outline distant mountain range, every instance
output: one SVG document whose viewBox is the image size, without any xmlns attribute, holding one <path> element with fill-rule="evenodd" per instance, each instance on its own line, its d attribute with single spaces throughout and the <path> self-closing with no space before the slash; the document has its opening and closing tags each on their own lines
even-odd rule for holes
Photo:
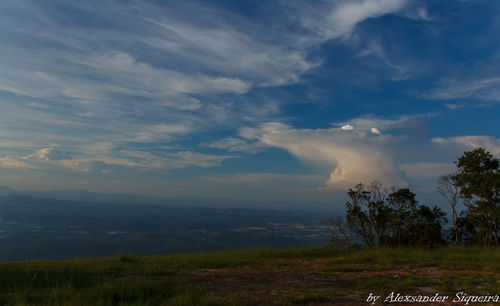
<svg viewBox="0 0 500 306">
<path fill-rule="evenodd" d="M 15 190 L 5 186 L 0 186 L 0 196 L 21 195 L 27 195 L 42 199 L 54 199 L 72 201 L 77 201 L 101 203 L 130 204 L 151 204 L 158 205 L 181 206 L 210 207 L 224 208 L 241 207 L 251 208 L 254 207 L 262 207 L 263 205 L 259 203 L 255 203 L 251 201 L 246 201 L 223 198 L 169 197 L 159 197 L 143 195 L 118 193 L 106 193 L 92 192 L 88 190 L 82 189 L 54 190 L 45 191 L 23 190 Z"/>
<path fill-rule="evenodd" d="M 168 199 L 160 197 L 156 197 L 132 194 L 112 193 L 104 193 L 92 192 L 88 190 L 82 189 L 54 190 L 45 191 L 23 190 L 15 190 L 5 186 L 0 186 L 0 196 L 21 195 L 28 195 L 43 199 L 54 199 L 76 201 L 105 202 L 112 203 L 126 203 L 149 204 L 164 204 Z"/>
</svg>

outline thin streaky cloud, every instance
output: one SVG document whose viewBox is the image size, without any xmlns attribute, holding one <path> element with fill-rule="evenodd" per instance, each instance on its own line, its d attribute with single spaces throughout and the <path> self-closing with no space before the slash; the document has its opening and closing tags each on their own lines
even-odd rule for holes
<svg viewBox="0 0 500 306">
<path fill-rule="evenodd" d="M 322 199 L 334 194 L 338 201 L 343 188 L 377 179 L 394 186 L 425 186 L 430 191 L 436 175 L 466 150 L 482 146 L 495 153 L 499 148 L 497 122 L 499 87 L 498 4 L 494 1 L 467 2 L 459 1 L 373 0 L 291 1 L 266 2 L 166 1 L 119 2 L 115 1 L 46 2 L 5 0 L 0 3 L 0 163 L 3 173 L 0 184 L 46 188 L 84 188 L 110 192 L 124 190 L 163 195 L 180 194 L 207 196 L 250 197 L 270 193 L 271 200 Z"/>
</svg>

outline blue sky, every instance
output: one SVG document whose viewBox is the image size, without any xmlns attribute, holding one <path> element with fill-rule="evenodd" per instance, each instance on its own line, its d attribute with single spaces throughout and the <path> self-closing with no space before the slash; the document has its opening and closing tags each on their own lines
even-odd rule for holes
<svg viewBox="0 0 500 306">
<path fill-rule="evenodd" d="M 463 151 L 482 145 L 495 154 L 500 153 L 500 3 L 496 1 L 425 1 L 397 0 L 299 1 L 5 1 L 0 2 L 0 184 L 19 189 L 86 189 L 103 192 L 124 192 L 153 195 L 233 198 L 251 200 L 272 206 L 287 205 L 300 208 L 342 206 L 346 188 L 360 182 L 381 181 L 387 186 L 410 186 L 425 201 L 440 201 L 434 190 L 437 176 L 454 170 L 453 163 Z"/>
</svg>

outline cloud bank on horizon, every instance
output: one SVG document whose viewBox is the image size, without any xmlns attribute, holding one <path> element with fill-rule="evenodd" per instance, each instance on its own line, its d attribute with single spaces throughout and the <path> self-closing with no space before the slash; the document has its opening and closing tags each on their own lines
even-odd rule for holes
<svg viewBox="0 0 500 306">
<path fill-rule="evenodd" d="M 430 190 L 438 175 L 453 170 L 453 162 L 464 151 L 481 145 L 495 154 L 500 154 L 500 131 L 498 124 L 500 105 L 500 41 L 498 37 L 500 4 L 496 1 L 341 0 L 260 2 L 250 1 L 125 1 L 45 2 L 8 0 L 0 3 L 0 153 L 1 184 L 23 189 L 82 188 L 107 192 L 127 191 L 147 194 L 266 198 L 266 192 L 274 199 L 326 194 L 376 179 L 393 186 L 414 186 Z"/>
</svg>

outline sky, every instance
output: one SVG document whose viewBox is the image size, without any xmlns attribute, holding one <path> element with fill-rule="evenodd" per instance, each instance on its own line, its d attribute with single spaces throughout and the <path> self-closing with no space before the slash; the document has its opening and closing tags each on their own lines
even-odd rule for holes
<svg viewBox="0 0 500 306">
<path fill-rule="evenodd" d="M 438 176 L 455 171 L 454 161 L 465 151 L 481 146 L 497 156 L 500 150 L 500 1 L 465 1 L 369 0 L 307 1 L 291 0 L 263 1 L 46 1 L 2 0 L 0 6 L 0 184 L 17 189 L 86 189 L 98 192 L 120 192 L 160 196 L 234 199 L 234 203 L 253 201 L 259 206 L 321 209 L 343 207 L 347 189 L 360 182 L 367 184 L 376 179 L 388 187 L 410 187 L 426 205 L 443 204 L 435 190 Z"/>
</svg>

